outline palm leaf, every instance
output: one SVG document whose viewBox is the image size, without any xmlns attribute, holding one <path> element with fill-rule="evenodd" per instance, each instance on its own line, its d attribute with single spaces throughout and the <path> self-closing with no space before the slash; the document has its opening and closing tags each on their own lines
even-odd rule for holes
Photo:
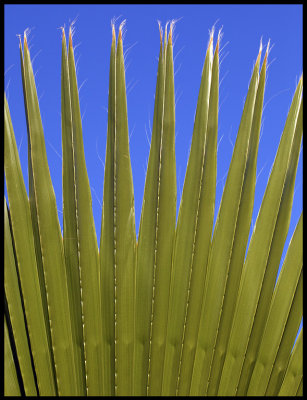
<svg viewBox="0 0 307 400">
<path fill-rule="evenodd" d="M 4 100 L 5 174 L 8 202 L 4 201 L 5 233 L 5 390 L 6 395 L 58 395 L 76 396 L 217 395 L 303 395 L 302 350 L 302 330 L 296 340 L 302 317 L 303 278 L 302 267 L 302 214 L 297 224 L 278 278 L 278 271 L 290 223 L 296 175 L 303 133 L 302 77 L 297 86 L 246 255 L 254 202 L 257 160 L 269 45 L 261 65 L 262 44 L 254 66 L 215 226 L 213 231 L 216 178 L 219 89 L 219 66 L 220 32 L 214 52 L 212 29 L 202 72 L 190 152 L 176 226 L 175 98 L 174 93 L 173 42 L 174 20 L 168 32 L 166 24 L 164 36 L 160 25 L 160 44 L 152 134 L 138 239 L 135 230 L 134 192 L 130 157 L 122 22 L 116 43 L 115 27 L 113 23 L 110 62 L 107 138 L 100 245 L 99 252 L 93 216 L 91 191 L 86 166 L 76 70 L 70 26 L 68 48 L 62 27 L 61 99 L 63 166 L 63 237 L 60 229 L 55 196 L 50 176 L 38 99 L 26 35 L 23 50 L 20 39 L 21 70 L 28 136 L 29 199 L 25 188 L 8 103 Z"/>
</svg>

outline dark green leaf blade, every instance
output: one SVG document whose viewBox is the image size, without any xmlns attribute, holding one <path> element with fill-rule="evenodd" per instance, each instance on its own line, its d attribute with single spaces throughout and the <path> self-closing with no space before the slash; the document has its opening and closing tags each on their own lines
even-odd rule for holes
<svg viewBox="0 0 307 400">
<path fill-rule="evenodd" d="M 4 318 L 4 396 L 21 396 L 21 394 L 18 380 L 11 346 L 9 336 L 6 318 Z"/>
<path fill-rule="evenodd" d="M 24 72 L 26 108 L 28 117 L 29 133 L 30 140 L 34 190 L 36 194 L 36 205 L 45 281 L 46 288 L 54 358 L 59 395 L 77 393 L 77 386 L 74 353 L 72 341 L 71 323 L 67 288 L 65 264 L 62 239 L 58 218 L 56 202 L 49 171 L 45 146 L 43 130 L 35 84 L 33 72 L 27 42 L 25 36 L 24 47 Z"/>
<path fill-rule="evenodd" d="M 244 260 L 250 227 L 252 215 L 256 182 L 256 175 L 257 159 L 264 95 L 266 77 L 267 59 L 269 48 L 268 44 L 263 64 L 261 69 L 255 104 L 253 119 L 251 130 L 251 136 L 249 141 L 247 157 L 241 196 L 232 251 L 230 261 L 227 281 L 218 331 L 215 345 L 214 354 L 210 368 L 210 375 L 207 393 L 209 395 L 216 395 L 225 357 L 237 296 Z"/>
<path fill-rule="evenodd" d="M 49 324 L 45 324 L 46 321 L 36 260 L 31 217 L 28 198 L 23 180 L 19 157 L 12 124 L 8 104 L 5 96 L 4 122 L 5 150 L 4 165 L 6 182 L 10 211 L 11 223 L 14 240 L 18 269 L 25 308 L 26 319 L 29 332 L 32 352 L 37 377 L 39 392 L 42 395 L 55 395 L 57 392 L 53 367 L 52 350 L 49 346 L 48 334 Z"/>
<path fill-rule="evenodd" d="M 303 328 L 300 332 L 291 355 L 291 356 L 285 375 L 281 388 L 278 395 L 281 396 L 292 396 L 296 395 L 302 380 L 303 374 Z"/>
<path fill-rule="evenodd" d="M 102 219 L 101 228 L 100 251 L 99 255 L 100 259 L 101 281 L 102 333 L 101 331 L 102 340 L 103 374 L 103 389 L 105 395 L 115 396 L 115 299 L 114 256 L 114 151 L 115 129 L 115 79 L 116 57 L 116 46 L 115 29 L 112 25 L 112 40 L 110 60 L 109 85 L 108 121 L 104 185 Z"/>
<path fill-rule="evenodd" d="M 136 285 L 135 308 L 135 338 L 134 365 L 133 369 L 134 373 L 134 395 L 141 395 L 145 396 L 147 392 L 147 382 L 149 362 L 149 355 L 150 333 L 152 310 L 152 298 L 154 274 L 156 235 L 157 210 L 159 175 L 159 163 L 164 102 L 165 62 L 163 55 L 162 30 L 160 26 L 160 50 L 158 66 L 154 112 L 152 134 L 150 150 L 144 193 L 137 248 Z"/>
<path fill-rule="evenodd" d="M 172 253 L 176 219 L 176 198 L 177 194 L 176 181 L 175 140 L 175 112 L 174 89 L 173 54 L 172 37 L 173 23 L 172 21 L 167 41 L 166 31 L 165 34 L 164 55 L 165 61 L 165 87 L 163 117 L 160 148 L 159 169 L 158 199 L 156 212 L 157 216 L 156 223 L 154 277 L 152 295 L 152 308 L 150 338 L 149 361 L 147 389 L 147 395 L 161 395 L 163 375 L 163 366 L 166 340 L 165 339 L 166 335 L 171 267 Z"/>
<path fill-rule="evenodd" d="M 294 192 L 295 179 L 303 130 L 302 107 L 301 102 L 298 114 L 296 124 L 293 140 L 289 145 L 291 151 L 288 157 L 288 164 L 284 179 L 284 184 L 282 188 L 282 192 L 276 191 L 276 196 L 281 194 L 279 207 L 274 210 L 278 211 L 267 260 L 263 280 L 253 324 L 239 383 L 237 393 L 241 395 L 246 394 L 251 376 L 267 318 L 275 284 L 279 265 L 290 222 L 292 205 Z M 262 205 L 265 206 L 264 200 Z"/>
<path fill-rule="evenodd" d="M 226 356 L 220 383 L 218 395 L 230 395 L 235 393 L 238 385 L 252 328 L 262 284 L 264 274 L 270 252 L 271 242 L 273 237 L 285 180 L 289 157 L 291 152 L 293 138 L 301 100 L 302 86 L 302 78 L 297 87 L 287 119 L 286 123 L 269 180 L 250 243 L 243 271 L 238 294 L 238 299 L 235 312 Z M 285 218 L 282 225 L 283 230 L 287 222 Z"/>
<path fill-rule="evenodd" d="M 78 244 L 79 266 L 81 297 L 85 365 L 86 385 L 87 395 L 102 395 L 103 391 L 102 383 L 102 346 L 101 335 L 102 325 L 100 295 L 100 280 L 98 248 L 92 209 L 92 201 L 88 176 L 86 166 L 83 143 L 82 128 L 78 89 L 72 40 L 72 32 L 70 26 L 69 37 L 68 62 L 69 70 L 71 109 L 72 112 L 73 148 L 75 175 L 76 217 Z"/>
<path fill-rule="evenodd" d="M 20 291 L 17 272 L 16 268 L 17 268 L 14 256 L 13 243 L 6 200 L 4 199 L 4 237 L 5 243 L 4 250 L 4 283 L 5 291 L 12 329 L 21 373 L 23 379 L 25 394 L 31 396 L 37 396 L 37 393 L 34 376 L 31 363 L 31 358 L 26 329 L 26 325 L 21 297 L 22 295 Z"/>
<path fill-rule="evenodd" d="M 200 326 L 198 334 L 196 353 L 191 384 L 190 395 L 202 395 L 206 392 L 215 342 L 218 332 L 220 315 L 222 310 L 229 265 L 234 244 L 234 239 L 238 221 L 238 215 L 239 211 L 247 159 L 248 149 L 253 119 L 255 103 L 259 79 L 259 70 L 262 45 L 260 49 L 252 75 L 244 107 L 230 166 L 213 235 L 212 244 L 210 251 L 208 263 L 203 304 L 201 313 Z"/>
<path fill-rule="evenodd" d="M 128 124 L 126 94 L 125 75 L 122 35 L 122 24 L 119 31 L 116 55 L 116 86 L 115 109 L 114 188 L 114 252 L 115 304 L 115 395 L 132 395 L 133 377 L 132 367 L 133 363 L 134 337 L 134 313 L 136 242 L 133 184 L 129 148 Z"/>
<path fill-rule="evenodd" d="M 298 293 L 302 291 L 302 284 L 303 278 L 301 273 L 303 261 L 302 224 L 302 214 L 292 239 L 275 289 L 261 343 L 258 351 L 257 358 L 248 389 L 247 395 L 265 395 L 265 393 L 275 359 L 283 334 L 293 302 Z"/>
<path fill-rule="evenodd" d="M 203 69 L 200 90 L 195 119 L 191 148 L 178 218 L 174 246 L 167 333 L 162 392 L 163 395 L 175 395 L 178 384 L 178 376 L 180 372 L 184 344 L 196 342 L 199 320 L 206 264 L 212 229 L 214 206 L 215 180 L 214 176 L 216 172 L 214 156 L 216 152 L 218 95 L 212 104 L 211 86 L 213 62 L 213 30 L 209 42 Z M 198 318 L 191 322 L 194 332 L 186 331 L 187 321 L 191 319 L 190 309 Z M 218 80 L 215 75 L 214 82 L 218 87 Z M 216 57 L 215 57 L 215 67 L 219 65 Z M 208 155 L 209 151 L 213 156 L 211 160 Z M 210 118 L 211 131 L 209 132 L 209 119 Z M 212 147 L 208 150 L 209 143 Z M 183 378 L 184 383 L 187 378 Z"/>
<path fill-rule="evenodd" d="M 62 27 L 62 53 L 61 76 L 61 112 L 62 134 L 62 164 L 63 186 L 63 245 L 64 249 L 67 283 L 72 321 L 72 332 L 77 363 L 77 371 L 80 394 L 85 395 L 86 391 L 83 329 L 79 267 L 78 246 L 77 216 L 76 201 L 76 186 L 73 141 L 73 129 L 71 103 L 71 96 L 68 61 L 65 32 Z"/>
</svg>

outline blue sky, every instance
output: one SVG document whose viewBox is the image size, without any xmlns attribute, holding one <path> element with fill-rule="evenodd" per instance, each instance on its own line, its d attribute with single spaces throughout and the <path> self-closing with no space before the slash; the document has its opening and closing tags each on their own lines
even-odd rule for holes
<svg viewBox="0 0 307 400">
<path fill-rule="evenodd" d="M 65 25 L 67 33 L 70 22 L 76 19 L 74 40 L 75 57 L 78 62 L 77 74 L 79 87 L 86 161 L 92 192 L 92 202 L 98 242 L 100 237 L 100 232 L 107 122 L 109 58 L 111 43 L 111 19 L 117 18 L 116 28 L 126 18 L 124 42 L 131 160 L 134 183 L 136 227 L 138 233 L 152 124 L 159 44 L 158 20 L 164 25 L 168 20 L 178 19 L 174 34 L 174 59 L 176 106 L 176 160 L 177 166 L 178 206 L 183 185 L 193 129 L 194 117 L 202 69 L 210 30 L 215 23 L 217 33 L 221 27 L 223 32 L 220 73 L 220 106 L 218 138 L 218 157 L 216 199 L 216 213 L 221 198 L 253 65 L 258 53 L 261 38 L 265 46 L 270 38 L 272 47 L 269 57 L 268 75 L 264 102 L 263 125 L 259 149 L 257 170 L 259 174 L 257 181 L 254 207 L 253 224 L 256 219 L 296 85 L 302 72 L 302 5 L 80 5 L 5 5 L 5 85 L 27 190 L 27 138 L 23 99 L 17 34 L 22 34 L 26 28 L 30 28 L 29 40 L 42 116 L 49 166 L 56 196 L 60 223 L 62 227 L 62 188 L 60 95 L 61 47 L 61 26 Z M 289 242 L 302 209 L 302 158 L 301 154 L 298 169 L 290 228 L 285 248 Z"/>
</svg>

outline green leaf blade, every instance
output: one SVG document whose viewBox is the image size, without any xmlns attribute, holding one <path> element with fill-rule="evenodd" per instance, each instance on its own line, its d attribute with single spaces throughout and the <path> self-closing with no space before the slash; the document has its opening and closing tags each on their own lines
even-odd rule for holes
<svg viewBox="0 0 307 400">
<path fill-rule="evenodd" d="M 285 373 L 300 325 L 302 320 L 303 312 L 303 296 L 302 273 L 301 275 L 296 288 L 282 336 L 270 375 L 265 395 L 272 396 L 277 396 L 282 384 Z M 302 214 L 301 216 L 294 234 L 291 240 L 281 273 L 278 279 L 278 285 L 281 285 L 280 281 L 283 275 L 287 276 L 284 281 L 290 273 L 285 271 L 290 270 L 289 263 L 293 269 L 299 268 L 299 255 L 302 250 L 300 248 L 302 241 L 300 237 L 302 226 Z"/>
<path fill-rule="evenodd" d="M 71 337 L 71 325 L 67 287 L 66 283 L 63 246 L 57 212 L 56 202 L 49 171 L 44 140 L 42 124 L 31 61 L 26 39 L 25 38 L 24 54 L 25 97 L 27 104 L 31 157 L 33 172 L 33 182 L 36 195 L 36 202 L 38 223 L 48 304 L 48 308 L 51 328 L 52 343 L 55 362 L 56 375 L 59 394 L 76 393 L 78 385 L 76 381 L 74 353 Z"/>
<path fill-rule="evenodd" d="M 70 27 L 69 38 L 68 60 L 72 117 L 73 141 L 73 150 L 75 174 L 76 218 L 78 244 L 79 266 L 81 298 L 84 348 L 86 383 L 86 387 L 87 395 L 100 395 L 103 393 L 102 380 L 102 353 L 101 330 L 102 322 L 101 315 L 100 292 L 99 282 L 100 278 L 98 248 L 92 209 L 92 201 L 88 176 L 86 166 L 83 143 L 82 128 L 78 89 L 72 40 L 72 33 Z"/>
<path fill-rule="evenodd" d="M 261 68 L 255 103 L 251 132 L 251 136 L 249 141 L 247 157 L 239 209 L 237 219 L 233 245 L 230 259 L 227 282 L 224 297 L 223 304 L 212 362 L 210 368 L 210 374 L 207 392 L 208 395 L 216 395 L 225 357 L 237 296 L 244 260 L 249 233 L 253 209 L 256 178 L 257 157 L 263 106 L 264 95 L 266 76 L 267 60 L 269 45 Z"/>
<path fill-rule="evenodd" d="M 300 106 L 290 154 L 279 206 L 277 218 L 275 224 L 274 232 L 271 240 L 270 249 L 258 303 L 254 319 L 250 338 L 238 388 L 238 394 L 245 394 L 251 377 L 253 365 L 257 354 L 264 329 L 272 297 L 279 265 L 290 222 L 292 205 L 294 192 L 295 179 L 303 130 L 302 121 L 302 102 Z M 263 206 L 266 204 L 263 201 Z"/>
<path fill-rule="evenodd" d="M 274 293 L 269 313 L 255 365 L 248 390 L 248 395 L 265 395 L 265 393 L 275 359 L 292 304 L 296 295 L 296 291 L 302 291 L 302 275 L 301 273 L 303 261 L 302 224 L 302 214 L 290 244 Z"/>
<path fill-rule="evenodd" d="M 296 123 L 301 100 L 302 84 L 302 80 L 300 80 L 295 93 L 278 150 L 276 157 L 256 223 L 249 247 L 241 279 L 237 303 L 225 361 L 221 378 L 218 394 L 234 394 L 238 385 L 243 365 L 256 310 L 269 253 L 274 232 L 288 163 L 283 160 L 289 160 Z M 285 229 L 286 224 L 284 219 L 281 229 Z"/>
<path fill-rule="evenodd" d="M 136 284 L 135 307 L 135 340 L 134 363 L 134 395 L 141 395 L 145 396 L 147 392 L 147 384 L 149 361 L 150 333 L 152 310 L 152 297 L 154 276 L 157 214 L 159 174 L 159 164 L 161 140 L 161 135 L 163 119 L 164 93 L 165 69 L 164 71 L 165 61 L 163 54 L 162 31 L 160 26 L 160 48 L 156 88 L 155 102 L 151 144 L 144 193 L 137 248 Z"/>
<path fill-rule="evenodd" d="M 25 186 L 23 180 L 19 157 L 15 139 L 8 104 L 5 96 L 5 108 L 4 113 L 5 121 L 4 125 L 5 145 L 5 165 L 4 163 L 7 190 L 10 208 L 10 215 L 17 259 L 17 263 L 20 279 L 25 308 L 26 317 L 37 378 L 39 391 L 43 395 L 55 395 L 57 390 L 55 380 L 53 368 L 52 351 L 49 346 L 48 333 L 49 325 L 45 324 L 46 320 L 41 292 L 41 287 L 37 268 L 30 209 Z"/>
<path fill-rule="evenodd" d="M 152 309 L 149 360 L 147 390 L 147 395 L 161 395 L 163 376 L 163 367 L 166 339 L 167 319 L 168 311 L 169 289 L 171 273 L 172 252 L 175 229 L 176 217 L 176 197 L 177 193 L 176 184 L 175 137 L 175 109 L 172 35 L 173 24 L 171 24 L 170 32 L 166 41 L 167 36 L 165 31 L 165 42 L 164 46 L 165 58 L 165 86 L 163 120 L 160 150 L 157 212 L 156 233 L 154 277 L 152 296 Z"/>
<path fill-rule="evenodd" d="M 13 247 L 13 240 L 9 223 L 9 219 L 6 201 L 5 199 L 4 208 L 4 216 L 5 220 L 4 231 L 5 240 L 4 265 L 4 269 L 5 279 L 4 283 L 5 291 L 13 334 L 15 342 L 22 378 L 23 378 L 25 394 L 32 396 L 37 396 L 37 393 L 34 376 L 31 363 L 31 358 L 27 336 L 26 328 L 20 292 Z"/>
<path fill-rule="evenodd" d="M 239 211 L 247 159 L 249 140 L 251 132 L 255 103 L 259 79 L 259 73 L 260 57 L 262 48 L 261 46 L 251 79 L 241 120 L 234 150 L 228 174 L 214 231 L 208 263 L 204 297 L 201 314 L 200 327 L 198 334 L 196 353 L 191 384 L 190 394 L 198 395 L 206 393 L 208 383 L 210 370 L 215 342 L 218 332 L 220 315 L 222 310 L 229 265 L 233 246 L 233 242 L 237 227 L 237 220 Z M 224 251 L 221 251 L 221 245 Z"/>
<path fill-rule="evenodd" d="M 213 31 L 210 38 L 203 70 L 200 90 L 196 113 L 191 149 L 182 196 L 175 237 L 169 306 L 166 352 L 164 366 L 163 386 L 162 393 L 166 395 L 176 394 L 182 364 L 184 345 L 195 342 L 199 320 L 200 308 L 202 297 L 206 264 L 213 222 L 214 202 L 215 185 L 216 161 L 217 114 L 218 96 L 218 69 L 217 50 L 213 61 Z M 211 79 L 215 85 L 215 97 L 212 102 Z M 191 349 L 185 346 L 186 352 Z M 213 63 L 215 74 L 213 79 Z M 184 377 L 182 382 L 188 382 Z M 192 314 L 188 311 L 194 310 Z M 208 154 L 212 155 L 211 160 Z M 192 321 L 195 315 L 196 320 Z"/>
<path fill-rule="evenodd" d="M 115 128 L 114 184 L 114 236 L 115 298 L 115 391 L 115 395 L 132 395 L 133 372 L 131 367 L 133 363 L 134 337 L 134 299 L 136 248 L 134 201 L 133 184 L 129 148 L 128 121 L 127 112 L 124 59 L 123 52 L 122 31 L 120 26 L 116 55 L 116 77 Z"/>
<path fill-rule="evenodd" d="M 18 380 L 11 346 L 9 336 L 6 318 L 4 318 L 4 396 L 21 396 L 21 394 Z"/>
<path fill-rule="evenodd" d="M 84 348 L 84 344 L 82 324 L 82 314 L 80 282 L 78 248 L 77 216 L 76 203 L 76 188 L 74 158 L 73 143 L 73 134 L 71 102 L 68 59 L 67 52 L 65 32 L 63 27 L 62 40 L 62 54 L 61 77 L 61 105 L 62 139 L 62 160 L 63 190 L 63 245 L 64 249 L 67 283 L 72 321 L 72 328 L 73 340 L 75 344 L 76 369 L 78 375 L 77 379 L 80 386 L 80 394 L 86 395 Z"/>
<path fill-rule="evenodd" d="M 114 151 L 115 129 L 115 79 L 116 57 L 116 45 L 115 30 L 113 25 L 112 30 L 112 40 L 110 60 L 109 85 L 108 121 L 107 136 L 107 141 L 105 167 L 101 232 L 100 250 L 101 292 L 102 328 L 101 334 L 102 338 L 103 376 L 103 389 L 105 395 L 115 396 L 115 298 L 114 255 Z"/>
<path fill-rule="evenodd" d="M 281 396 L 291 396 L 295 395 L 299 389 L 302 380 L 303 374 L 303 328 L 298 337 L 293 350 L 291 356 L 286 372 L 281 388 L 278 395 Z"/>
</svg>

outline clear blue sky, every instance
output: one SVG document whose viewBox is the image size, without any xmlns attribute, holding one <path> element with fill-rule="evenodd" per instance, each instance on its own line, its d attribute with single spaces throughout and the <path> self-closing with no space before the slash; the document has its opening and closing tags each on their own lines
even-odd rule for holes
<svg viewBox="0 0 307 400">
<path fill-rule="evenodd" d="M 174 57 L 176 104 L 176 159 L 177 165 L 178 207 L 182 189 L 191 140 L 195 112 L 200 80 L 210 29 L 216 23 L 216 32 L 222 27 L 223 32 L 220 75 L 220 106 L 218 139 L 219 143 L 218 152 L 216 207 L 217 212 L 239 124 L 253 65 L 257 55 L 261 37 L 265 46 L 269 39 L 273 46 L 269 56 L 269 68 L 264 102 L 263 125 L 258 158 L 258 174 L 253 220 L 255 222 L 295 88 L 302 71 L 302 5 L 76 5 L 5 5 L 5 83 L 17 144 L 20 149 L 20 157 L 27 190 L 27 138 L 23 99 L 17 34 L 22 34 L 26 28 L 32 29 L 29 37 L 31 57 L 34 61 L 34 67 L 44 129 L 49 166 L 57 201 L 60 223 L 62 227 L 62 189 L 60 93 L 61 49 L 61 26 L 65 25 L 67 33 L 70 23 L 76 18 L 74 41 L 75 57 L 78 61 L 77 77 L 80 90 L 81 112 L 83 116 L 83 133 L 88 174 L 92 190 L 92 200 L 98 243 L 100 238 L 101 208 L 103 189 L 107 120 L 109 57 L 111 42 L 111 19 L 117 18 L 117 29 L 121 20 L 126 19 L 124 46 L 126 53 L 126 77 L 131 160 L 134 183 L 136 226 L 138 232 L 149 149 L 149 143 L 152 125 L 159 42 L 158 19 L 163 25 L 170 19 L 180 19 L 176 25 L 174 37 Z M 290 229 L 285 248 L 289 242 L 302 209 L 302 155 L 299 161 Z"/>
</svg>

